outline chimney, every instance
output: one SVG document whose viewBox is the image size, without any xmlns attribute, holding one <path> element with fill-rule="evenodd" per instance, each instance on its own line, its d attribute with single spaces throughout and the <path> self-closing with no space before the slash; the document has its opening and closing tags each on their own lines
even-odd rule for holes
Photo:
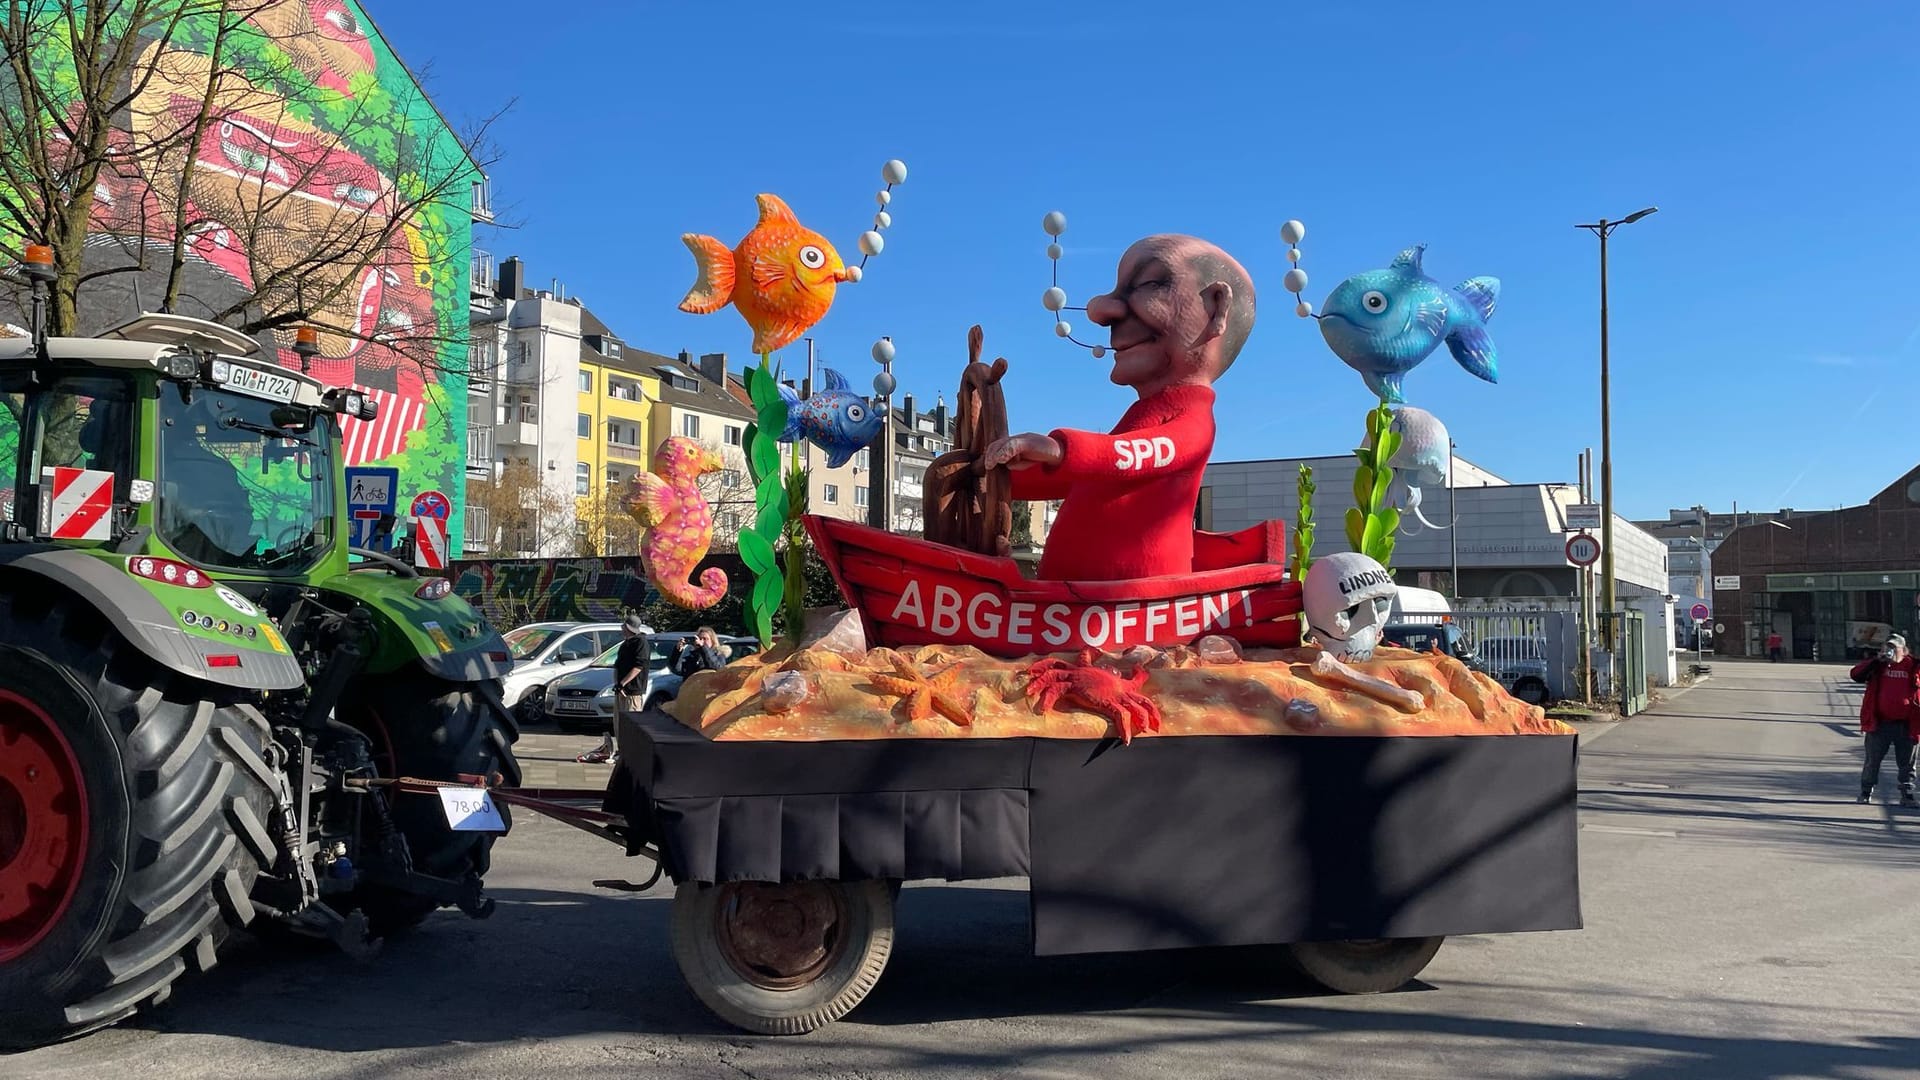
<svg viewBox="0 0 1920 1080">
<path fill-rule="evenodd" d="M 906 426 L 911 431 L 917 430 L 919 415 L 916 410 L 916 404 L 913 395 L 907 393 L 903 398 L 902 408 L 904 409 Z"/>
<path fill-rule="evenodd" d="M 689 350 L 681 349 L 677 355 L 677 359 L 681 364 L 691 368 L 694 366 L 694 360 L 692 355 Z"/>
<path fill-rule="evenodd" d="M 702 376 L 724 390 L 727 384 L 726 353 L 710 353 L 700 356 L 699 366 Z"/>
<path fill-rule="evenodd" d="M 948 424 L 949 420 L 948 408 L 944 400 L 944 394 L 937 396 L 937 403 L 934 412 L 935 433 L 944 438 L 949 436 Z"/>
<path fill-rule="evenodd" d="M 518 301 L 525 286 L 525 269 L 523 261 L 516 256 L 507 259 L 500 264 L 498 271 L 498 290 L 500 295 L 509 301 Z"/>
</svg>

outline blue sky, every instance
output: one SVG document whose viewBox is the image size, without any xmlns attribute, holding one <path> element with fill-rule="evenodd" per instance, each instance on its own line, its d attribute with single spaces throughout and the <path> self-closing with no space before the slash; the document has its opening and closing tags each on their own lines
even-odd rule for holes
<svg viewBox="0 0 1920 1080">
<path fill-rule="evenodd" d="M 745 363 L 750 332 L 732 309 L 700 318 L 675 310 L 694 274 L 682 232 L 712 233 L 731 245 L 754 223 L 754 193 L 776 192 L 847 254 L 871 219 L 882 161 L 906 161 L 887 247 L 814 332 L 820 357 L 863 387 L 877 370 L 867 351 L 881 334 L 895 338 L 901 385 L 927 403 L 956 385 L 969 325 L 983 324 L 989 353 L 1009 358 L 1008 395 L 1015 429 L 1108 428 L 1132 399 L 1089 354 L 1058 341 L 1038 300 L 1049 275 L 1040 217 L 1055 208 L 1069 215 L 1061 279 L 1075 304 L 1111 286 L 1119 251 L 1149 232 L 1186 231 L 1217 242 L 1247 265 L 1259 290 L 1260 322 L 1220 388 L 1218 460 L 1342 453 L 1360 437 L 1370 396 L 1283 292 L 1282 221 L 1303 219 L 1310 300 L 1420 241 L 1434 277 L 1499 276 L 1504 290 L 1490 328 L 1501 354 L 1498 386 L 1471 377 L 1440 349 L 1407 378 L 1409 400 L 1442 416 L 1464 456 L 1516 481 L 1573 480 L 1580 449 L 1599 446 L 1597 242 L 1574 224 L 1658 204 L 1659 214 L 1616 232 L 1610 248 L 1615 501 L 1631 517 L 1681 506 L 1818 509 L 1863 501 L 1915 462 L 1911 400 L 1920 356 L 1920 300 L 1909 286 L 1920 227 L 1913 106 L 1920 98 L 1920 4 L 1857 1 L 1807 8 L 1774 3 L 970 4 L 552 3 L 368 1 L 372 16 L 455 121 L 477 119 L 516 99 L 496 129 L 495 204 L 518 229 L 481 231 L 480 246 L 527 260 L 535 284 L 558 278 L 633 344 L 664 353 L 723 351 Z"/>
</svg>

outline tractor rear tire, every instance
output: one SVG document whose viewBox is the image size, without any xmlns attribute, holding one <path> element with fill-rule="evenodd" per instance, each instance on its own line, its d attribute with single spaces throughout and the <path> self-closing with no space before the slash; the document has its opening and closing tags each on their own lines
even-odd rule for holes
<svg viewBox="0 0 1920 1080">
<path fill-rule="evenodd" d="M 98 613 L 50 589 L 36 597 L 0 591 L 0 1047 L 19 1050 L 102 1028 L 167 999 L 181 974 L 211 968 L 229 927 L 245 927 L 255 916 L 249 893 L 256 878 L 278 856 L 270 821 L 278 782 L 267 724 L 253 708 L 215 697 L 221 690 L 159 668 L 113 631 Z"/>
<path fill-rule="evenodd" d="M 382 776 L 451 781 L 463 774 L 486 776 L 499 773 L 507 786 L 519 786 L 522 772 L 511 748 L 519 734 L 517 727 L 502 718 L 472 684 L 448 682 L 417 668 L 361 680 L 340 707 L 339 716 L 371 737 L 374 758 Z M 471 873 L 483 879 L 490 868 L 490 852 L 498 833 L 456 832 L 448 827 L 439 800 L 431 795 L 398 793 L 389 799 L 395 826 L 406 840 L 416 872 L 459 881 Z M 364 911 L 373 937 L 388 936 L 416 927 L 441 906 L 439 900 L 372 883 L 356 891 L 347 903 Z M 495 803 L 504 822 L 511 827 L 511 809 L 503 802 Z"/>
</svg>

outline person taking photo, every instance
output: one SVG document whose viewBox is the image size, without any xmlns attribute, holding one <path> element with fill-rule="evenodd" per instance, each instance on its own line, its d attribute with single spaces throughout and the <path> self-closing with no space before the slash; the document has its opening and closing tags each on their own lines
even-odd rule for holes
<svg viewBox="0 0 1920 1080">
<path fill-rule="evenodd" d="M 1904 636 L 1893 634 L 1879 653 L 1860 662 L 1849 672 L 1852 680 L 1866 684 L 1862 702 L 1861 729 L 1865 737 L 1865 762 L 1857 802 L 1868 803 L 1878 782 L 1881 767 L 1889 749 L 1894 752 L 1901 805 L 1908 807 L 1920 806 L 1914 795 L 1914 745 L 1920 734 L 1920 681 L 1915 680 L 1920 664 L 1909 651 Z"/>
<path fill-rule="evenodd" d="M 727 651 L 718 638 L 716 631 L 710 626 L 702 626 L 692 638 L 683 639 L 677 648 L 672 663 L 672 672 L 684 678 L 705 670 L 719 670 L 727 664 Z"/>
</svg>

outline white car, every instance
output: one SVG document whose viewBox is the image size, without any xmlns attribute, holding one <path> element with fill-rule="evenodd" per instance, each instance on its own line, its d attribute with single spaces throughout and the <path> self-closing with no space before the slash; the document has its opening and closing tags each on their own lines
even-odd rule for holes
<svg viewBox="0 0 1920 1080">
<path fill-rule="evenodd" d="M 514 668 L 502 681 L 503 700 L 526 722 L 538 720 L 547 685 L 562 676 L 584 669 L 600 654 L 618 645 L 623 638 L 619 623 L 543 622 L 518 627 L 503 635 L 514 660 Z"/>
</svg>

